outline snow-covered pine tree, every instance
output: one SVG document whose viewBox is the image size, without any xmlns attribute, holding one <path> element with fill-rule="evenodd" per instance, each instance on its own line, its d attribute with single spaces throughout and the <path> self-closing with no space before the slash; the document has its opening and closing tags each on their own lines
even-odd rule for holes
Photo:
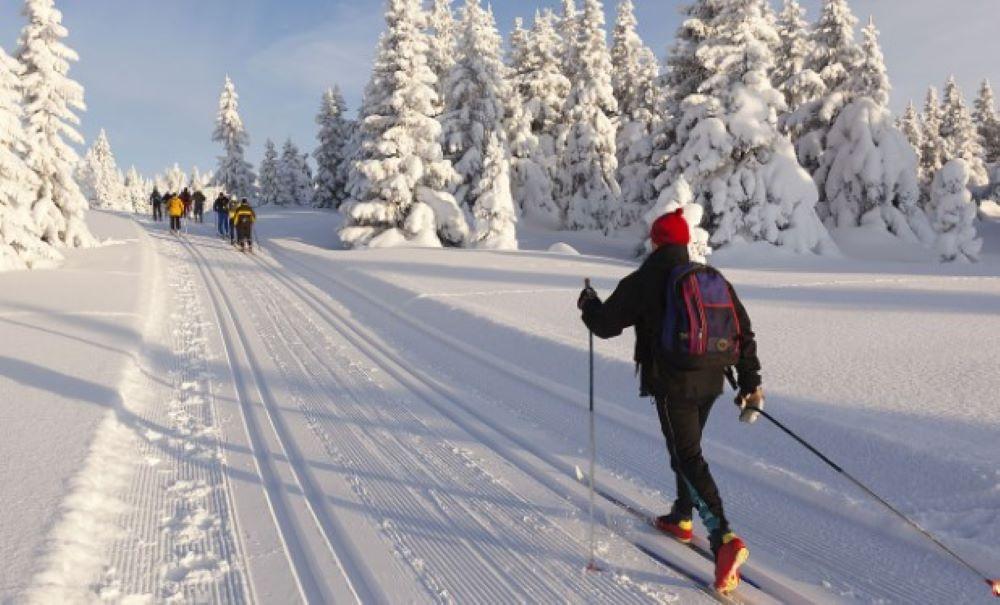
<svg viewBox="0 0 1000 605">
<path fill-rule="evenodd" d="M 777 129 L 777 113 L 785 108 L 783 95 L 772 86 L 768 75 L 773 65 L 772 49 L 778 34 L 766 18 L 762 0 L 701 0 L 714 6 L 718 13 L 708 22 L 709 37 L 700 43 L 693 54 L 700 63 L 699 70 L 708 75 L 696 92 L 682 101 L 675 148 L 668 166 L 671 184 L 683 174 L 692 186 L 696 201 L 709 211 L 713 244 L 718 246 L 741 240 L 760 240 L 801 252 L 824 252 L 836 248 L 814 211 L 818 196 L 815 185 L 796 160 L 790 140 Z"/>
<path fill-rule="evenodd" d="M 948 160 L 959 158 L 965 160 L 969 175 L 970 185 L 978 187 L 988 184 L 989 179 L 984 160 L 984 151 L 979 138 L 979 134 L 962 92 L 953 76 L 947 82 L 944 93 L 941 132 Z"/>
<path fill-rule="evenodd" d="M 468 223 L 454 198 L 445 189 L 457 176 L 452 166 L 443 156 L 440 140 L 441 126 L 434 117 L 438 101 L 436 76 L 427 64 L 428 37 L 421 29 L 420 0 L 388 0 L 385 16 L 387 28 L 380 40 L 374 70 L 366 90 L 350 188 L 352 198 L 340 207 L 347 220 L 339 235 L 346 246 L 354 247 L 414 245 L 434 246 L 463 244 L 468 237 Z"/>
<path fill-rule="evenodd" d="M 668 161 L 677 143 L 677 134 L 681 120 L 686 115 L 682 108 L 686 99 L 698 93 L 700 85 L 709 78 L 710 74 L 699 60 L 697 54 L 699 47 L 710 35 L 713 21 L 719 12 L 719 3 L 711 0 L 696 0 L 681 8 L 684 19 L 675 36 L 675 41 L 668 53 L 665 72 L 661 78 L 660 84 L 662 91 L 661 99 L 657 112 L 659 118 L 650 137 L 650 179 L 653 189 L 647 203 L 655 203 L 663 192 L 671 186 L 676 176 L 668 171 Z"/>
<path fill-rule="evenodd" d="M 616 129 L 612 120 L 618 110 L 612 83 L 611 60 L 606 38 L 604 12 L 600 0 L 585 0 L 579 24 L 575 55 L 578 59 L 575 79 L 566 105 L 568 120 L 564 147 L 561 159 L 561 177 L 563 200 L 568 228 L 577 230 L 601 229 L 606 232 L 614 227 L 620 208 L 621 189 L 617 180 Z"/>
<path fill-rule="evenodd" d="M 919 155 L 921 163 L 920 170 L 928 196 L 931 182 L 943 166 L 946 160 L 946 154 L 945 143 L 941 135 L 942 122 L 943 118 L 942 109 L 937 89 L 931 85 L 928 90 L 921 120 L 922 144 Z"/>
<path fill-rule="evenodd" d="M 0 271 L 38 267 L 49 265 L 60 257 L 51 245 L 43 241 L 31 214 L 31 207 L 38 189 L 37 175 L 24 162 L 23 154 L 26 147 L 25 136 L 22 119 L 21 65 L 0 48 Z"/>
<path fill-rule="evenodd" d="M 984 150 L 985 161 L 990 165 L 1000 163 L 1000 116 L 997 111 L 997 106 L 993 90 L 989 80 L 984 80 L 981 85 L 977 99 L 975 103 L 974 118 Z"/>
<path fill-rule="evenodd" d="M 878 226 L 907 241 L 932 244 L 935 236 L 921 207 L 917 156 L 906 137 L 895 125 L 890 110 L 866 95 L 856 99 L 842 110 L 827 138 L 827 150 L 823 156 L 821 168 L 830 215 L 829 226 L 834 227 Z"/>
<path fill-rule="evenodd" d="M 518 246 L 516 235 L 517 215 L 510 185 L 509 163 L 506 150 L 497 133 L 493 132 L 488 137 L 481 173 L 478 181 L 471 191 L 471 197 L 476 200 L 472 211 L 475 223 L 475 247 L 480 248 L 502 250 L 516 250 Z"/>
<path fill-rule="evenodd" d="M 213 141 L 221 143 L 224 149 L 224 155 L 218 157 L 218 165 L 214 178 L 214 184 L 232 196 L 252 200 L 256 199 L 255 183 L 256 179 L 251 164 L 245 160 L 245 149 L 249 142 L 249 138 L 238 110 L 238 95 L 231 79 L 227 75 L 220 99 L 216 126 L 213 136 Z"/>
<path fill-rule="evenodd" d="M 841 109 L 856 96 L 852 76 L 864 60 L 864 53 L 855 41 L 855 31 L 858 21 L 851 11 L 847 0 L 824 0 L 821 16 L 813 31 L 813 51 L 806 66 L 819 76 L 825 86 L 825 92 L 818 98 L 801 106 L 787 121 L 788 131 L 801 133 L 796 142 L 797 154 L 802 165 L 811 174 L 815 176 L 820 164 L 820 158 L 826 146 L 826 138 Z M 822 195 L 824 184 L 821 179 L 816 179 Z M 820 207 L 820 216 L 826 216 L 825 205 Z"/>
<path fill-rule="evenodd" d="M 691 232 L 691 242 L 689 246 L 689 255 L 693 261 L 705 263 L 712 250 L 710 244 L 710 235 L 701 225 L 704 218 L 704 208 L 695 201 L 693 192 L 687 180 L 682 174 L 667 188 L 663 191 L 655 204 L 644 214 L 645 233 L 650 233 L 654 222 L 663 215 L 682 210 Z M 651 239 L 647 237 L 644 243 L 642 253 L 648 254 L 654 250 Z"/>
<path fill-rule="evenodd" d="M 76 177 L 81 189 L 91 208 L 97 208 L 109 210 L 131 210 L 131 205 L 124 195 L 124 184 L 122 175 L 118 168 L 106 131 L 102 129 L 89 150 L 85 154 L 76 171 Z"/>
<path fill-rule="evenodd" d="M 260 206 L 274 205 L 278 204 L 279 200 L 278 165 L 278 155 L 275 144 L 271 139 L 267 139 L 265 143 L 265 151 L 259 167 L 258 176 L 258 202 Z"/>
<path fill-rule="evenodd" d="M 814 53 L 814 45 L 809 25 L 805 18 L 805 10 L 797 0 L 785 0 L 782 11 L 777 20 L 777 29 L 780 41 L 776 54 L 775 68 L 772 73 L 772 80 L 776 88 L 784 94 L 788 110 L 779 119 L 784 130 L 791 135 L 794 143 L 801 133 L 799 128 L 794 127 L 794 117 L 799 109 L 823 96 L 826 91 L 826 85 L 816 72 L 806 66 Z"/>
<path fill-rule="evenodd" d="M 923 158 L 922 158 L 924 138 L 920 115 L 914 103 L 910 100 L 904 113 L 898 121 L 897 126 L 907 139 L 914 150 L 918 160 L 918 176 L 921 183 L 924 180 L 923 169 Z"/>
<path fill-rule="evenodd" d="M 429 37 L 428 65 L 437 79 L 436 91 L 438 96 L 438 113 L 444 110 L 444 102 L 446 95 L 446 85 L 449 76 L 455 64 L 457 48 L 457 31 L 458 27 L 451 6 L 453 0 L 433 0 L 432 6 L 426 17 Z"/>
<path fill-rule="evenodd" d="M 506 144 L 505 121 L 513 103 L 513 91 L 505 76 L 505 67 L 501 58 L 502 41 L 494 23 L 492 14 L 483 9 L 478 0 L 465 0 L 458 36 L 456 62 L 448 78 L 444 112 L 441 118 L 444 150 L 459 176 L 452 188 L 452 193 L 460 206 L 472 209 L 477 203 L 472 190 L 488 191 L 480 182 L 483 174 L 485 153 L 491 137 L 495 134 L 502 145 Z M 510 172 L 505 170 L 502 175 L 508 176 Z"/>
<path fill-rule="evenodd" d="M 659 95 L 658 79 L 659 68 L 656 56 L 644 43 L 637 32 L 637 21 L 632 0 L 620 0 L 611 53 L 613 72 L 613 84 L 618 105 L 617 142 L 618 178 L 622 193 L 620 211 L 615 220 L 617 226 L 628 226 L 639 220 L 647 209 L 648 201 L 653 196 L 650 161 L 651 148 L 650 135 L 655 124 Z"/>
<path fill-rule="evenodd" d="M 204 174 L 198 166 L 193 166 L 190 174 L 189 189 L 193 192 L 200 191 L 204 192 L 210 186 L 212 174 Z"/>
<path fill-rule="evenodd" d="M 177 162 L 173 166 L 168 169 L 164 176 L 164 185 L 166 189 L 163 193 L 169 192 L 176 194 L 181 192 L 189 184 L 189 179 L 185 172 L 181 168 Z"/>
<path fill-rule="evenodd" d="M 975 226 L 977 209 L 969 190 L 971 174 L 967 162 L 959 158 L 950 161 L 938 172 L 933 181 L 929 209 L 934 228 L 938 234 L 937 249 L 944 261 L 978 261 L 983 241 L 978 238 Z"/>
<path fill-rule="evenodd" d="M 558 19 L 551 10 L 537 12 L 530 32 L 525 32 L 523 41 L 512 41 L 509 57 L 510 76 L 521 101 L 515 104 L 508 131 L 511 160 L 512 185 L 517 202 L 526 215 L 552 228 L 562 227 L 562 214 L 554 198 L 556 173 L 558 169 L 557 141 L 562 127 L 562 111 L 571 86 L 569 81 L 562 73 L 561 40 L 554 26 Z"/>
<path fill-rule="evenodd" d="M 338 87 L 325 91 L 321 108 L 316 120 L 320 128 L 317 136 L 319 144 L 313 154 L 317 165 L 313 205 L 322 208 L 337 208 L 347 195 L 345 178 L 347 173 L 343 166 L 346 159 L 345 154 L 351 132 L 350 124 L 345 118 L 346 104 Z"/>
<path fill-rule="evenodd" d="M 131 166 L 126 174 L 124 182 L 124 193 L 123 197 L 126 202 L 128 210 L 139 215 L 145 213 L 148 205 L 148 200 L 147 185 L 145 181 L 134 166 Z"/>
<path fill-rule="evenodd" d="M 83 86 L 68 77 L 71 62 L 78 61 L 78 54 L 63 43 L 69 32 L 62 24 L 62 13 L 54 6 L 54 0 L 26 0 L 23 12 L 28 22 L 21 32 L 17 57 L 23 67 L 22 80 L 26 151 L 24 160 L 38 178 L 31 214 L 44 240 L 52 244 L 73 247 L 86 247 L 97 245 L 86 224 L 87 202 L 74 178 L 73 171 L 79 159 L 71 144 L 83 144 L 83 139 L 76 129 L 80 121 L 73 111 L 85 110 Z"/>
<path fill-rule="evenodd" d="M 879 41 L 880 33 L 877 28 L 873 17 L 870 17 L 868 25 L 862 30 L 862 60 L 852 75 L 851 86 L 855 97 L 865 96 L 871 99 L 879 106 L 888 108 L 891 88 L 882 50 Z"/>
<path fill-rule="evenodd" d="M 581 15 L 577 8 L 576 0 L 561 0 L 561 12 L 558 19 L 558 31 L 561 37 L 561 60 L 563 75 L 572 82 L 577 74 L 579 59 L 577 55 L 577 41 L 579 34 Z"/>
<path fill-rule="evenodd" d="M 303 205 L 309 203 L 313 196 L 310 170 L 304 156 L 290 138 L 284 144 L 280 160 L 277 165 L 277 193 L 275 204 L 281 206 Z"/>
</svg>

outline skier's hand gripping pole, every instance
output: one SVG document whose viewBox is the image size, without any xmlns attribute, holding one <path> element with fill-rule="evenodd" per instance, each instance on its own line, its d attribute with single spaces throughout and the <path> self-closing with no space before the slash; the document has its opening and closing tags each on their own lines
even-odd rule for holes
<svg viewBox="0 0 1000 605">
<path fill-rule="evenodd" d="M 779 429 L 803 446 L 837 472 L 901 519 L 908 525 L 925 537 L 953 559 L 985 581 L 990 587 L 994 596 L 1000 597 L 1000 579 L 991 579 L 913 520 L 876 493 L 870 488 L 852 475 L 767 412 L 762 409 L 754 407 L 746 402 L 743 407 L 744 411 L 755 412 L 767 419 Z M 738 384 L 732 368 L 727 368 L 724 375 L 732 388 L 739 392 Z"/>
</svg>

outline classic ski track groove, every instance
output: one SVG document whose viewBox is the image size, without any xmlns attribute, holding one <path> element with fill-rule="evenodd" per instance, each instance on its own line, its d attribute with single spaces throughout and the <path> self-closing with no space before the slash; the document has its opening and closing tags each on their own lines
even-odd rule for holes
<svg viewBox="0 0 1000 605">
<path fill-rule="evenodd" d="M 424 484 L 433 483 L 437 489 L 427 489 L 427 495 L 417 493 L 416 495 L 439 511 L 443 520 L 449 520 L 454 524 L 462 525 L 449 510 L 460 509 L 470 522 L 484 531 L 491 533 L 501 543 L 506 542 L 504 534 L 490 530 L 496 525 L 512 530 L 522 539 L 532 537 L 531 530 L 536 528 L 524 528 L 525 522 L 501 507 L 489 506 L 476 499 L 467 504 L 447 495 L 447 488 L 438 477 L 466 476 L 467 480 L 459 484 L 482 483 L 482 477 L 474 476 L 465 457 L 453 464 L 457 456 L 453 450 L 432 453 L 422 439 L 414 438 L 408 443 L 392 432 L 380 429 L 377 435 L 358 432 L 358 436 L 370 444 L 357 451 L 370 454 L 373 447 L 377 453 L 394 458 L 397 468 L 403 469 Z M 493 572 L 520 601 L 542 601 L 561 600 L 565 593 L 555 589 L 561 584 L 567 590 L 573 588 L 565 583 L 566 575 L 545 570 L 544 574 L 527 566 L 507 548 L 487 543 L 481 546 L 469 543 L 469 547 L 487 570 L 501 567 L 506 570 L 522 569 L 520 585 L 512 584 Z M 355 403 L 350 406 L 351 418 L 361 423 L 372 421 L 361 412 L 365 409 L 371 409 L 385 421 L 391 406 L 393 414 L 401 414 L 429 431 L 429 427 L 405 405 L 395 400 L 387 400 L 385 405 L 363 406 L 364 398 L 355 392 L 314 348 L 304 344 L 308 338 L 323 339 L 328 345 L 332 344 L 306 313 L 298 310 L 313 329 L 308 330 L 289 320 L 288 333 L 278 328 L 276 334 L 294 333 L 307 352 L 329 376 L 351 392 Z M 562 546 L 562 552 L 573 552 L 580 548 L 578 541 L 556 525 L 541 523 L 559 532 L 558 546 Z M 514 492 L 486 483 L 496 492 L 482 495 L 517 499 L 527 505 L 526 501 Z M 322 383 L 315 373 L 306 366 L 301 357 L 296 355 L 303 371 L 309 374 L 319 389 Z M 635 599 L 635 593 L 618 594 L 615 602 L 628 602 Z M 353 365 L 362 379 L 372 383 L 373 379 L 367 372 Z M 496 598 L 496 593 L 486 592 L 476 597 L 484 599 Z M 319 419 L 317 424 L 327 424 L 328 429 L 336 430 L 330 421 Z M 441 450 L 447 449 L 446 443 L 435 443 L 430 445 Z M 272 297 L 272 311 L 289 308 L 275 304 Z M 391 451 L 386 446 L 391 442 L 399 445 Z M 330 436 L 320 435 L 323 441 L 333 440 Z M 276 321 L 278 312 L 267 314 Z M 412 472 L 413 467 L 419 469 L 419 477 Z M 562 571 L 571 571 L 564 563 Z M 272 296 L 279 290 L 272 287 Z M 434 465 L 436 469 L 428 469 L 428 464 Z M 462 576 L 462 580 L 468 582 L 468 576 Z M 339 409 L 347 411 L 342 404 Z M 477 468 L 480 475 L 486 474 Z M 461 565 L 452 567 L 460 570 Z M 398 415 L 392 418 L 398 421 Z M 530 586 L 531 592 L 525 592 Z"/>
<path fill-rule="evenodd" d="M 280 421 L 274 413 L 274 404 L 265 382 L 261 378 L 259 366 L 246 340 L 232 303 L 215 271 L 198 248 L 185 238 L 180 238 L 191 253 L 208 288 L 213 307 L 223 333 L 223 339 L 243 413 L 243 417 L 252 446 L 255 461 L 262 480 L 266 486 L 266 495 L 290 565 L 302 597 L 307 602 L 332 602 L 331 592 L 343 588 L 329 585 L 320 579 L 328 575 L 329 569 L 313 569 L 316 563 L 305 551 L 309 548 L 302 542 L 310 528 L 319 533 L 338 569 L 338 579 L 342 579 L 356 602 L 381 602 L 376 586 L 364 584 L 357 586 L 355 581 L 365 578 L 366 574 L 357 574 L 353 577 L 344 567 L 342 554 L 335 549 L 330 527 L 333 523 L 323 510 L 321 501 L 317 502 L 318 491 L 301 467 L 302 461 L 288 441 Z M 251 382 L 259 397 L 263 412 L 295 482 L 304 498 L 312 522 L 311 527 L 301 527 L 302 520 L 289 512 L 295 508 L 289 501 L 281 478 L 270 457 L 262 453 L 262 440 L 261 429 L 250 404 L 247 380 L 237 366 L 238 362 L 234 355 L 238 341 L 238 350 L 246 360 Z M 229 329 L 235 330 L 236 336 L 235 342 Z"/>
<path fill-rule="evenodd" d="M 268 247 L 268 253 L 277 259 L 288 260 L 317 277 L 352 293 L 384 313 L 462 354 L 486 367 L 552 396 L 561 403 L 578 412 L 582 395 L 566 385 L 561 385 L 450 336 L 414 320 L 402 310 L 371 295 L 359 287 L 333 272 L 324 274 L 296 257 L 295 253 L 273 245 Z M 835 562 L 837 568 L 850 575 L 853 589 L 865 588 L 872 598 L 915 603 L 926 602 L 930 594 L 934 594 L 945 603 L 950 596 L 943 592 L 935 593 L 932 587 L 915 586 L 905 582 L 877 583 L 866 574 L 867 568 L 852 557 L 836 555 L 827 551 L 819 552 L 814 545 L 795 535 L 783 537 L 781 543 L 774 541 L 773 545 L 785 550 L 791 549 L 816 559 Z M 784 600 L 809 601 L 793 589 L 771 579 L 751 563 L 744 568 L 747 579 L 777 595 L 784 593 Z M 630 423 L 611 415 L 598 411 L 600 417 L 634 434 L 648 438 L 648 433 Z M 624 497 L 615 490 L 605 486 L 606 491 L 618 498 Z M 598 403 L 609 403 L 599 398 Z M 619 464 L 620 469 L 628 466 Z"/>
<path fill-rule="evenodd" d="M 450 403 L 444 405 L 432 395 L 414 392 L 422 399 L 471 434 L 477 436 L 500 456 L 557 494 L 561 494 L 584 511 L 587 507 L 583 502 L 571 500 L 566 495 L 555 488 L 536 470 L 512 453 L 503 451 L 483 430 L 470 426 L 469 422 L 459 419 L 454 412 L 445 409 L 446 405 L 454 406 L 489 427 L 489 421 L 462 403 L 458 396 L 449 392 L 449 388 L 431 379 L 415 375 L 399 362 L 396 355 L 374 339 L 368 337 L 330 305 L 256 256 L 251 256 L 252 261 L 296 292 L 301 299 L 328 320 L 328 324 L 374 361 L 380 364 L 387 374 L 393 376 L 405 386 L 420 382 L 428 391 Z M 756 603 L 757 599 L 749 600 L 744 595 L 746 588 L 731 598 L 719 595 L 702 575 L 679 563 L 673 563 L 662 555 L 652 556 L 646 551 L 648 556 L 692 581 L 701 591 L 722 603 Z M 560 475 L 569 476 L 564 465 L 552 460 L 535 446 L 501 428 L 490 426 L 491 430 L 518 445 L 547 466 L 556 468 Z M 641 550 L 650 550 L 648 546 L 638 543 L 605 519 L 604 526 Z M 804 603 L 809 601 L 801 597 L 784 601 Z"/>
</svg>

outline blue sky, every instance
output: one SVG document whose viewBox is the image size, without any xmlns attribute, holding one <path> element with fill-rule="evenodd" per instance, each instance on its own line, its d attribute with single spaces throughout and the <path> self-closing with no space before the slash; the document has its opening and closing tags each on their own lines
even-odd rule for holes
<svg viewBox="0 0 1000 605">
<path fill-rule="evenodd" d="M 195 164 L 206 170 L 214 167 L 217 150 L 210 139 L 219 91 L 225 74 L 231 74 L 241 96 L 241 109 L 252 139 L 249 157 L 256 164 L 268 137 L 280 142 L 289 136 L 305 150 L 314 147 L 314 119 L 323 89 L 339 82 L 354 110 L 367 77 L 381 23 L 382 0 L 57 0 L 70 33 L 69 43 L 82 57 L 70 73 L 86 86 L 88 110 L 83 116 L 83 132 L 89 141 L 101 127 L 107 130 L 120 164 L 133 164 L 149 175 L 177 161 L 187 170 Z M 927 84 L 939 84 L 953 72 L 972 98 L 983 76 L 1000 85 L 1000 38 L 993 29 L 1000 18 L 1000 2 L 989 0 L 854 0 L 851 5 L 860 18 L 874 15 L 883 34 L 883 43 L 894 87 L 893 104 L 898 109 L 911 97 L 922 99 Z M 643 37 L 662 57 L 678 24 L 678 0 L 635 0 Z M 507 31 L 518 14 L 529 18 L 538 7 L 557 6 L 557 0 L 493 0 L 500 26 Z M 21 25 L 20 2 L 10 1 L 0 8 L 0 45 L 12 52 Z M 813 19 L 821 0 L 803 0 Z M 615 0 L 606 0 L 610 18 Z"/>
</svg>

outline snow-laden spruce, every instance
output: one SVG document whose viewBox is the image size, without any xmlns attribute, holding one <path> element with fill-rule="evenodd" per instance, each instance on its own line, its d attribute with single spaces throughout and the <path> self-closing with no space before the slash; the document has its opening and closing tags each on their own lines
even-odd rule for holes
<svg viewBox="0 0 1000 605">
<path fill-rule="evenodd" d="M 278 172 L 278 155 L 276 147 L 274 143 L 271 139 L 267 139 L 265 143 L 265 148 L 258 172 L 258 204 L 261 206 L 274 205 L 278 203 L 279 195 Z"/>
<path fill-rule="evenodd" d="M 775 67 L 772 73 L 772 81 L 777 89 L 784 94 L 789 113 L 780 116 L 780 124 L 792 137 L 794 143 L 802 133 L 802 124 L 795 122 L 795 111 L 822 97 L 826 91 L 826 84 L 818 74 L 807 66 L 814 53 L 814 43 L 809 25 L 805 18 L 805 10 L 797 0 L 785 0 L 783 9 L 777 19 L 776 25 L 779 36 L 779 45 L 776 52 Z"/>
<path fill-rule="evenodd" d="M 579 11 L 575 0 L 561 0 L 561 11 L 559 15 L 557 27 L 561 38 L 561 61 L 563 74 L 572 82 L 576 78 L 579 60 L 577 53 L 577 42 L 582 15 Z"/>
<path fill-rule="evenodd" d="M 617 180 L 616 131 L 612 118 L 618 111 L 611 78 L 611 59 L 606 39 L 604 11 L 600 0 L 585 0 L 583 11 L 579 18 L 575 56 L 578 61 L 574 69 L 575 79 L 566 105 L 567 127 L 561 160 L 562 203 L 565 213 L 567 226 L 571 229 L 611 229 L 620 210 L 621 189 Z"/>
<path fill-rule="evenodd" d="M 991 165 L 1000 162 L 1000 114 L 998 114 L 996 102 L 993 90 L 989 80 L 983 80 L 974 107 L 974 120 L 980 135 L 980 139 L 984 150 L 984 158 L 987 164 Z"/>
<path fill-rule="evenodd" d="M 288 139 L 284 144 L 281 156 L 277 166 L 277 196 L 274 204 L 281 206 L 304 205 L 310 203 L 313 196 L 311 171 L 307 161 L 308 156 L 302 154 L 292 140 Z"/>
<path fill-rule="evenodd" d="M 928 89 L 921 121 L 922 143 L 920 153 L 920 172 L 929 195 L 930 184 L 938 172 L 943 166 L 946 160 L 945 142 L 941 134 L 941 130 L 943 118 L 942 110 L 937 89 L 932 86 Z"/>
<path fill-rule="evenodd" d="M 339 87 L 324 92 L 322 105 L 316 121 L 320 128 L 317 136 L 319 144 L 313 154 L 317 166 L 315 182 L 314 206 L 322 208 L 337 208 L 347 196 L 346 185 L 347 172 L 344 165 L 352 130 L 350 122 L 346 118 L 346 104 Z"/>
<path fill-rule="evenodd" d="M 444 101 L 446 97 L 446 85 L 456 61 L 457 39 L 458 26 L 452 10 L 452 0 L 433 0 L 430 11 L 426 15 L 426 28 L 429 35 L 428 43 L 429 47 L 427 58 L 428 65 L 437 79 L 436 91 L 438 96 L 437 113 L 444 111 Z"/>
<path fill-rule="evenodd" d="M 984 160 L 984 151 L 979 138 L 979 134 L 963 94 L 954 77 L 950 77 L 945 88 L 942 110 L 941 133 L 947 160 L 964 159 L 969 172 L 970 184 L 977 187 L 987 184 L 989 180 Z"/>
<path fill-rule="evenodd" d="M 78 54 L 61 41 L 68 36 L 68 31 L 62 24 L 62 13 L 54 7 L 54 0 L 27 0 L 22 11 L 28 22 L 20 36 L 17 57 L 23 67 L 22 82 L 26 149 L 25 161 L 38 177 L 32 205 L 33 219 L 44 240 L 56 246 L 83 247 L 97 245 L 86 224 L 87 202 L 73 175 L 79 157 L 71 145 L 85 142 L 76 129 L 80 121 L 74 110 L 85 110 L 83 87 L 68 76 L 71 62 L 78 61 Z"/>
<path fill-rule="evenodd" d="M 962 159 L 955 159 L 950 161 L 938 172 L 933 181 L 929 211 L 934 228 L 938 234 L 937 249 L 944 261 L 962 260 L 967 261 L 978 261 L 983 241 L 978 238 L 975 226 L 977 208 L 972 198 L 969 188 L 971 173 L 967 162 Z"/>
<path fill-rule="evenodd" d="M 895 126 L 892 115 L 888 108 L 867 97 L 860 97 L 843 109 L 828 136 L 828 146 L 820 170 L 825 184 L 830 228 L 878 226 L 907 241 L 932 244 L 935 238 L 920 204 L 917 155 L 904 134 Z"/>
<path fill-rule="evenodd" d="M 819 167 L 821 157 L 826 145 L 826 136 L 842 108 L 854 98 L 855 92 L 852 76 L 864 60 L 863 52 L 856 42 L 855 31 L 858 21 L 851 11 L 847 0 L 824 0 L 821 16 L 814 28 L 812 54 L 805 65 L 822 79 L 825 91 L 818 98 L 794 109 L 794 113 L 787 120 L 788 129 L 792 132 L 801 133 L 796 142 L 797 154 L 801 163 L 809 173 L 814 175 Z M 823 181 L 817 180 L 818 186 L 823 189 Z"/>
<path fill-rule="evenodd" d="M 179 193 L 187 186 L 190 181 L 187 175 L 177 162 L 173 164 L 165 173 L 162 177 L 162 182 L 160 183 L 161 193 L 171 193 L 175 194 Z"/>
<path fill-rule="evenodd" d="M 685 219 L 689 226 L 691 237 L 689 252 L 691 259 L 697 262 L 707 262 L 707 257 L 711 254 L 710 235 L 702 226 L 704 218 L 704 208 L 695 201 L 694 194 L 688 181 L 681 175 L 672 185 L 664 190 L 655 204 L 645 214 L 643 218 L 646 233 L 650 233 L 654 222 L 663 215 L 682 210 Z M 643 246 L 643 252 L 647 254 L 653 252 L 653 245 L 651 239 L 647 237 Z"/>
<path fill-rule="evenodd" d="M 188 186 L 192 192 L 203 191 L 211 187 L 211 183 L 214 176 L 212 173 L 203 173 L 198 166 L 194 166 L 191 171 Z"/>
<path fill-rule="evenodd" d="M 245 158 L 245 149 L 249 142 L 249 138 L 238 110 L 238 95 L 231 79 L 227 75 L 219 103 L 219 109 L 212 141 L 222 143 L 225 155 L 219 156 L 213 184 L 220 187 L 231 196 L 253 200 L 256 196 L 255 185 L 256 178 L 251 165 Z"/>
<path fill-rule="evenodd" d="M 648 208 L 648 201 L 653 197 L 650 160 L 652 149 L 650 135 L 657 119 L 656 110 L 659 99 L 659 66 L 656 56 L 644 43 L 636 31 L 638 25 L 632 0 L 622 0 L 619 5 L 611 53 L 614 89 L 618 107 L 617 140 L 618 179 L 621 189 L 621 207 L 614 224 L 624 227 L 635 223 Z"/>
<path fill-rule="evenodd" d="M 918 179 L 923 182 L 922 152 L 923 150 L 923 132 L 920 115 L 914 103 L 910 100 L 906 109 L 897 122 L 897 126 L 907 139 L 914 151 L 918 161 Z"/>
<path fill-rule="evenodd" d="M 58 260 L 59 255 L 49 243 L 43 241 L 31 213 L 31 206 L 38 188 L 37 175 L 24 163 L 23 155 L 26 145 L 22 120 L 20 76 L 21 66 L 0 47 L 0 271 L 47 266 Z"/>
<path fill-rule="evenodd" d="M 554 199 L 558 164 L 557 143 L 562 127 L 562 110 L 572 85 L 562 71 L 561 39 L 556 31 L 557 17 L 551 10 L 538 12 L 530 32 L 524 32 L 524 41 L 512 38 L 509 62 L 510 76 L 519 98 L 510 117 L 509 144 L 512 156 L 512 184 L 517 202 L 526 216 L 550 228 L 558 228 L 563 226 L 562 212 Z"/>
<path fill-rule="evenodd" d="M 504 250 L 516 250 L 518 246 L 516 235 L 517 214 L 510 187 L 509 163 L 506 151 L 497 133 L 491 133 L 486 148 L 481 175 L 471 192 L 471 197 L 476 200 L 473 212 L 475 227 L 474 243 L 477 248 Z"/>
<path fill-rule="evenodd" d="M 860 63 L 852 74 L 851 87 L 854 96 L 871 98 L 878 106 L 887 107 L 890 99 L 891 86 L 883 54 L 879 40 L 880 33 L 876 26 L 874 18 L 870 18 L 868 24 L 862 31 L 862 59 Z"/>
<path fill-rule="evenodd" d="M 422 13 L 419 0 L 389 0 L 385 16 L 387 28 L 380 41 L 374 69 L 365 93 L 360 130 L 350 186 L 352 198 L 341 207 L 347 222 L 339 234 L 343 243 L 351 247 L 416 245 L 421 246 L 463 245 L 469 236 L 468 224 L 454 197 L 445 189 L 457 176 L 452 166 L 442 155 L 440 123 L 434 118 L 438 97 L 436 91 L 437 79 L 427 63 L 428 37 L 421 29 Z"/>
<path fill-rule="evenodd" d="M 492 13 L 483 9 L 478 0 L 467 0 L 462 10 L 462 16 L 458 35 L 456 63 L 448 77 L 444 113 L 441 118 L 444 150 L 458 175 L 451 192 L 461 207 L 474 208 L 477 202 L 474 191 L 483 189 L 482 184 L 486 147 L 495 135 L 502 145 L 506 143 L 505 120 L 510 108 L 514 103 L 513 91 L 506 77 L 501 55 L 502 40 L 497 30 Z M 504 171 L 504 178 L 508 177 L 508 171 Z"/>
<path fill-rule="evenodd" d="M 797 162 L 790 140 L 777 129 L 777 115 L 785 106 L 783 95 L 772 86 L 768 76 L 773 60 L 771 49 L 777 42 L 777 34 L 766 17 L 761 0 L 728 0 L 714 3 L 718 11 L 708 24 L 711 35 L 698 46 L 695 56 L 708 76 L 695 94 L 690 95 L 681 105 L 682 115 L 678 121 L 677 142 L 668 166 L 671 184 L 682 175 L 689 181 L 697 202 L 708 210 L 712 245 L 720 246 L 739 241 L 764 241 L 800 252 L 828 252 L 836 248 L 815 212 L 818 193 L 812 180 Z"/>
<path fill-rule="evenodd" d="M 147 182 L 139 173 L 135 166 L 131 166 L 126 174 L 123 187 L 123 197 L 127 206 L 127 210 L 140 215 L 146 211 L 148 204 L 148 198 L 149 194 Z"/>
<path fill-rule="evenodd" d="M 76 173 L 77 180 L 91 208 L 98 208 L 110 210 L 131 210 L 131 203 L 125 198 L 123 177 L 118 167 L 106 132 L 102 129 L 91 147 L 86 153 L 78 166 Z"/>
</svg>

